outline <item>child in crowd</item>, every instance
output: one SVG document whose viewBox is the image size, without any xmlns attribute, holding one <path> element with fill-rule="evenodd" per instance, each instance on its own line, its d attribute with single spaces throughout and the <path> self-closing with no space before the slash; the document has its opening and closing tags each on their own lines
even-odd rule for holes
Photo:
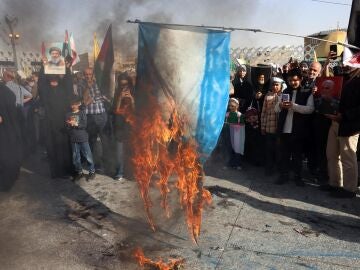
<svg viewBox="0 0 360 270">
<path fill-rule="evenodd" d="M 281 98 L 282 89 L 283 91 L 287 87 L 285 83 L 282 79 L 277 77 L 272 77 L 270 83 L 271 87 L 270 89 L 271 91 L 266 94 L 264 100 L 261 116 L 261 131 L 262 135 L 265 135 L 265 174 L 270 175 L 274 172 L 274 168 L 276 164 L 279 160 L 279 154 L 277 153 L 280 146 L 279 143 L 279 139 L 277 135 L 277 129 L 278 113 L 275 112 L 275 106 Z"/>
<path fill-rule="evenodd" d="M 263 161 L 263 140 L 260 129 L 259 112 L 255 107 L 249 107 L 245 113 L 246 124 L 245 127 L 246 136 L 245 145 L 245 159 L 250 163 L 256 166 L 262 165 Z"/>
<path fill-rule="evenodd" d="M 229 167 L 234 168 L 241 171 L 241 157 L 244 153 L 245 129 L 244 121 L 244 117 L 239 111 L 239 102 L 236 98 L 231 98 L 228 106 L 230 110 L 226 113 L 225 124 L 229 126 L 230 139 L 232 148 L 231 153 L 231 157 L 228 164 Z"/>
<path fill-rule="evenodd" d="M 87 123 L 87 119 L 85 111 L 80 107 L 82 102 L 80 98 L 74 98 L 71 102 L 71 112 L 68 112 L 66 116 L 66 123 L 69 133 L 72 149 L 72 156 L 73 164 L 75 168 L 76 172 L 74 179 L 74 181 L 80 180 L 84 176 L 82 171 L 81 154 L 88 164 L 89 168 L 89 174 L 87 179 L 94 179 L 96 175 L 94 165 L 92 153 L 89 145 L 88 138 L 88 134 L 86 130 Z"/>
</svg>

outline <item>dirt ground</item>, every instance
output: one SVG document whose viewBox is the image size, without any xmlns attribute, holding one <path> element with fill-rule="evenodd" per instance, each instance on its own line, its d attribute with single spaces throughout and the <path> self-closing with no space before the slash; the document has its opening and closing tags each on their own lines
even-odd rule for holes
<svg viewBox="0 0 360 270">
<path fill-rule="evenodd" d="M 0 269 L 24 269 L 28 270 L 49 269 L 142 269 L 137 264 L 132 254 L 136 247 L 142 247 L 146 256 L 153 258 L 185 258 L 184 269 L 360 269 L 360 198 L 350 199 L 333 199 L 326 193 L 319 191 L 311 181 L 304 187 L 298 187 L 291 183 L 281 186 L 273 185 L 275 177 L 265 177 L 261 168 L 245 165 L 242 171 L 224 170 L 221 164 L 215 163 L 207 164 L 205 185 L 212 192 L 213 204 L 204 211 L 202 229 L 198 245 L 194 244 L 188 234 L 182 210 L 178 206 L 178 197 L 175 191 L 171 194 L 172 215 L 170 219 L 166 218 L 160 207 L 159 197 L 153 186 L 153 212 L 157 226 L 156 232 L 152 231 L 147 222 L 137 188 L 136 183 L 130 179 L 120 182 L 116 181 L 107 176 L 98 175 L 95 180 L 87 182 L 84 178 L 77 183 L 64 179 L 50 179 L 47 164 L 39 154 L 34 154 L 24 164 L 20 177 L 11 191 L 0 195 Z"/>
</svg>

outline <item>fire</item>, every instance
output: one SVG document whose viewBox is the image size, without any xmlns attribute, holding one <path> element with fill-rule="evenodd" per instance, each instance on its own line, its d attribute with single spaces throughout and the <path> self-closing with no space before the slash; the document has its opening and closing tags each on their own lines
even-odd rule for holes
<svg viewBox="0 0 360 270">
<path fill-rule="evenodd" d="M 157 180 L 156 184 L 162 197 L 161 206 L 165 211 L 167 217 L 171 216 L 168 201 L 168 194 L 172 191 L 173 187 L 167 182 L 172 175 L 177 175 L 177 181 L 175 187 L 178 191 L 180 199 L 180 204 L 185 213 L 188 230 L 194 242 L 196 242 L 200 234 L 202 210 L 205 205 L 211 203 L 211 197 L 210 192 L 203 188 L 203 182 L 204 178 L 203 169 L 197 150 L 197 146 L 196 141 L 187 134 L 187 123 L 185 114 L 180 114 L 179 109 L 172 100 L 166 104 L 159 104 L 156 98 L 149 98 L 146 109 L 136 115 L 133 127 L 132 141 L 133 155 L 134 175 L 137 181 L 141 196 L 143 200 L 148 221 L 152 229 L 155 231 L 155 226 L 151 212 L 152 202 L 149 193 L 150 186 L 153 181 Z M 165 116 L 165 112 L 171 112 Z"/>
<path fill-rule="evenodd" d="M 140 266 L 146 266 L 154 268 L 160 270 L 173 270 L 180 269 L 181 265 L 184 263 L 184 259 L 169 259 L 169 262 L 164 262 L 161 258 L 157 261 L 154 261 L 150 259 L 145 257 L 143 251 L 139 248 L 134 251 L 134 256 L 137 260 Z"/>
</svg>

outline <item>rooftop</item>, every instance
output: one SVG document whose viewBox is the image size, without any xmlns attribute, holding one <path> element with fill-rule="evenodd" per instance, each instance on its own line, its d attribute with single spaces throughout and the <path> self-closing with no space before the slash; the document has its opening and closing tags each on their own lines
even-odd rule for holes
<svg viewBox="0 0 360 270">
<path fill-rule="evenodd" d="M 334 29 L 322 31 L 309 35 L 308 35 L 309 37 L 324 36 L 328 35 L 333 32 L 338 31 L 345 31 L 346 33 L 347 29 L 348 28 L 341 28 L 337 29 Z"/>
</svg>

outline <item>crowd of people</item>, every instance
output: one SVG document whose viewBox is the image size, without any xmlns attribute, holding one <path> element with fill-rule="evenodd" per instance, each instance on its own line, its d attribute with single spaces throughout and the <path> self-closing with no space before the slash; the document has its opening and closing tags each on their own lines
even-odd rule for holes
<svg viewBox="0 0 360 270">
<path fill-rule="evenodd" d="M 255 84 L 247 74 L 251 68 L 243 64 L 238 66 L 235 74 L 231 79 L 230 99 L 224 127 L 215 153 L 219 154 L 230 153 L 229 159 L 223 168 L 242 169 L 243 162 L 264 167 L 264 176 L 271 176 L 277 172 L 278 176 L 275 184 L 282 185 L 293 179 L 297 186 L 305 186 L 303 170 L 307 169 L 310 175 L 309 180 L 316 182 L 321 190 L 331 192 L 331 196 L 342 198 L 355 198 L 359 183 L 357 157 L 359 156 L 358 143 L 360 128 L 360 74 L 359 69 L 344 67 L 330 68 L 331 52 L 329 56 L 323 65 L 318 62 L 309 63 L 305 62 L 298 63 L 290 61 L 281 68 L 272 69 L 268 80 L 263 80 L 266 76 L 264 72 L 256 74 Z M 334 81 L 330 76 L 342 77 L 341 95 L 337 95 Z"/>
<path fill-rule="evenodd" d="M 126 73 L 120 74 L 117 81 L 118 85 L 112 99 L 104 95 L 96 81 L 92 67 L 87 69 L 80 73 L 72 74 L 70 66 L 67 62 L 66 73 L 62 75 L 45 74 L 44 68 L 22 81 L 14 70 L 4 70 L 0 85 L 0 150 L 0 189 L 5 191 L 10 189 L 18 176 L 22 161 L 31 154 L 39 150 L 49 165 L 50 174 L 52 178 L 71 178 L 75 181 L 85 178 L 89 180 L 94 179 L 97 173 L 112 175 L 115 180 L 122 180 L 125 172 L 126 153 L 128 146 L 125 142 L 128 138 L 129 129 L 128 116 L 134 108 L 133 90 L 134 84 L 134 75 Z M 83 169 L 84 165 L 89 173 L 85 175 Z"/>
<path fill-rule="evenodd" d="M 230 100 L 223 130 L 216 150 L 229 151 L 230 155 L 225 167 L 241 170 L 244 162 L 264 167 L 264 175 L 280 174 L 275 184 L 283 185 L 290 180 L 290 175 L 297 186 L 304 186 L 303 170 L 307 169 L 319 185 L 321 190 L 330 191 L 333 196 L 342 198 L 355 197 L 358 189 L 358 175 L 357 150 L 360 128 L 360 73 L 358 69 L 344 68 L 340 75 L 339 69 L 333 69 L 335 75 L 343 77 L 341 96 L 336 96 L 334 80 L 324 79 L 320 87 L 316 82 L 319 77 L 330 76 L 329 59 L 323 66 L 318 62 L 287 63 L 280 69 L 271 69 L 270 76 L 260 72 L 252 82 L 248 77 L 249 66 L 240 64 L 231 80 Z M 22 160 L 30 154 L 40 149 L 48 160 L 51 178 L 67 178 L 71 176 L 76 181 L 84 177 L 90 180 L 95 178 L 97 173 L 112 175 L 114 179 L 121 180 L 126 170 L 128 143 L 130 129 L 128 117 L 134 110 L 133 92 L 135 83 L 133 74 L 123 73 L 118 76 L 116 89 L 113 97 L 105 96 L 96 81 L 93 69 L 88 68 L 78 74 L 72 74 L 70 67 L 66 62 L 66 75 L 50 75 L 45 73 L 43 68 L 25 80 L 20 80 L 14 70 L 7 70 L 3 73 L 0 89 L 0 169 L 1 189 L 6 190 L 10 189 L 19 172 Z M 88 175 L 83 174 L 83 165 L 89 171 Z"/>
</svg>

